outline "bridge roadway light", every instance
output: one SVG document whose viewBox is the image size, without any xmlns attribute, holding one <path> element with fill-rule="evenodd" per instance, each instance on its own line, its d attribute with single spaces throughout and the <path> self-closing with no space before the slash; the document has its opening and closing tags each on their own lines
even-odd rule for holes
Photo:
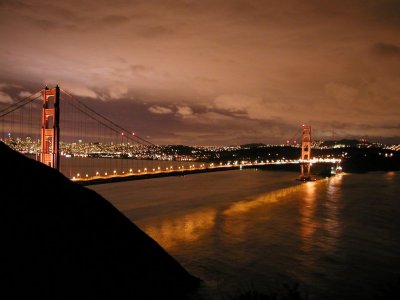
<svg viewBox="0 0 400 300">
<path fill-rule="evenodd" d="M 116 171 L 115 169 L 113 172 L 113 173 L 115 176 L 117 172 Z"/>
<path fill-rule="evenodd" d="M 99 176 L 99 172 L 97 170 L 96 172 L 96 176 Z"/>
</svg>

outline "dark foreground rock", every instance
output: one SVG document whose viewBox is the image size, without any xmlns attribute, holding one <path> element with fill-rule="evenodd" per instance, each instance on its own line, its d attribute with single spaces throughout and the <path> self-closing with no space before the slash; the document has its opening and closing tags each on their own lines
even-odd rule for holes
<svg viewBox="0 0 400 300">
<path fill-rule="evenodd" d="M 13 151 L 0 142 L 0 182 L 1 186 L 0 203 L 0 298 L 9 299 L 182 299 L 199 284 L 199 280 L 193 277 L 155 242 L 97 193 L 73 183 L 56 171 Z"/>
</svg>

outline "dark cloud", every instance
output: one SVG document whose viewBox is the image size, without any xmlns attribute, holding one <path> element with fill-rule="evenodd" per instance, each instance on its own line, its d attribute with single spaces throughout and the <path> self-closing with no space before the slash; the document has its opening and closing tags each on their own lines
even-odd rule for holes
<svg viewBox="0 0 400 300">
<path fill-rule="evenodd" d="M 101 22 L 106 24 L 109 25 L 117 25 L 121 24 L 126 23 L 130 20 L 127 16 L 119 15 L 108 15 L 110 16 L 103 17 L 101 20 Z"/>
<path fill-rule="evenodd" d="M 398 29 L 400 25 L 400 1 L 396 0 L 387 0 L 385 1 L 370 1 L 375 4 L 374 5 L 370 11 L 370 15 L 374 18 L 376 18 L 377 24 L 378 22 L 391 25 L 395 27 L 395 29 Z"/>
<path fill-rule="evenodd" d="M 59 27 L 59 24 L 53 21 L 52 21 L 45 19 L 37 19 L 39 20 L 35 20 L 35 24 L 40 28 L 44 30 L 50 30 L 55 29 Z"/>
<path fill-rule="evenodd" d="M 2 82 L 19 84 L 22 89 L 2 89 L 2 100 L 8 102 L 22 93 L 33 92 L 43 83 L 52 84 L 58 83 L 70 91 L 110 114 L 115 109 L 115 117 L 129 127 L 134 119 L 139 131 L 156 138 L 156 142 L 173 142 L 174 137 L 182 143 L 214 143 L 244 143 L 239 139 L 256 139 L 266 142 L 280 142 L 302 123 L 310 123 L 327 133 L 338 122 L 344 135 L 397 136 L 395 129 L 386 128 L 390 124 L 397 124 L 400 110 L 398 81 L 400 70 L 395 60 L 400 56 L 398 30 L 400 9 L 398 0 L 365 1 L 351 0 L 344 2 L 325 0 L 296 1 L 250 0 L 174 0 L 166 1 L 96 0 L 80 1 L 24 0 L 0 1 L 0 71 Z"/>
<path fill-rule="evenodd" d="M 381 57 L 387 57 L 392 58 L 392 57 L 396 58 L 400 58 L 400 48 L 399 46 L 387 43 L 375 43 L 372 48 L 373 53 Z"/>
<path fill-rule="evenodd" d="M 141 28 L 139 31 L 140 36 L 144 37 L 145 38 L 158 38 L 171 35 L 175 32 L 170 28 L 166 26 L 158 25 L 160 26 L 150 26 Z"/>
<path fill-rule="evenodd" d="M 150 66 L 138 65 L 133 65 L 132 64 L 131 69 L 134 73 L 149 72 L 155 71 L 154 70 L 154 68 Z"/>
<path fill-rule="evenodd" d="M 30 8 L 32 6 L 28 3 L 30 2 L 18 0 L 13 1 L 5 0 L 1 0 L 0 3 L 0 5 L 4 7 L 8 7 L 20 9 Z"/>
</svg>

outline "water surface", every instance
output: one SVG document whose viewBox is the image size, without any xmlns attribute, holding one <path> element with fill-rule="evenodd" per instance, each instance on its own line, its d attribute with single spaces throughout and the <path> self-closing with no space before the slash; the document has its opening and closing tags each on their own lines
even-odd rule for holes
<svg viewBox="0 0 400 300">
<path fill-rule="evenodd" d="M 264 291 L 273 290 L 285 283 L 298 282 L 311 299 L 368 299 L 379 294 L 379 289 L 396 280 L 400 273 L 400 207 L 399 203 L 400 183 L 400 172 L 343 175 L 314 182 L 300 183 L 294 180 L 298 174 L 289 172 L 246 170 L 231 171 L 106 184 L 90 187 L 104 196 L 130 219 L 151 236 L 193 274 L 204 280 L 204 288 L 198 293 L 208 299 L 220 299 L 248 288 Z"/>
</svg>

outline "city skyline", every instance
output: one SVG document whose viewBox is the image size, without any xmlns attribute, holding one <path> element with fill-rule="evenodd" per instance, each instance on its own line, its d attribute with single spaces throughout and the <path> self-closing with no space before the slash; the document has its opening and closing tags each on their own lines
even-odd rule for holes
<svg viewBox="0 0 400 300">
<path fill-rule="evenodd" d="M 399 143 L 399 75 L 400 53 L 398 1 L 348 1 L 340 3 L 325 1 L 237 1 L 145 1 L 69 1 L 55 4 L 47 0 L 0 2 L 2 45 L 0 49 L 0 104 L 13 103 L 45 86 L 58 84 L 91 106 L 117 120 L 125 127 L 158 144 L 217 145 L 243 144 L 255 142 L 277 144 L 284 143 L 304 123 L 311 124 L 319 139 L 331 137 L 333 128 L 338 138 L 365 138 L 386 143 Z"/>
</svg>

